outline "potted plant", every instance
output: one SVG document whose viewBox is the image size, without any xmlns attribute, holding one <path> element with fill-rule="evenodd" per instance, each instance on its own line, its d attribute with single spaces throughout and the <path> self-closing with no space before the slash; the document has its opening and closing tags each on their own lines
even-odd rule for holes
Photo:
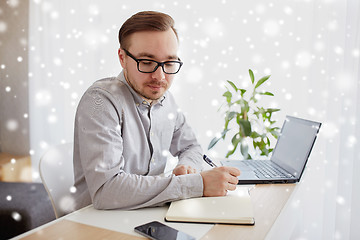
<svg viewBox="0 0 360 240">
<path fill-rule="evenodd" d="M 275 126 L 276 121 L 272 120 L 273 113 L 278 111 L 281 109 L 269 108 L 265 108 L 259 105 L 259 97 L 264 96 L 271 97 L 275 95 L 267 91 L 260 91 L 260 87 L 270 78 L 270 75 L 263 77 L 256 81 L 253 72 L 250 68 L 249 73 L 251 82 L 251 86 L 249 90 L 240 88 L 233 82 L 228 80 L 227 82 L 231 88 L 226 87 L 227 91 L 223 95 L 226 99 L 226 104 L 219 108 L 225 107 L 225 123 L 224 128 L 220 136 L 212 139 L 208 147 L 209 150 L 216 145 L 221 139 L 225 140 L 226 135 L 230 132 L 230 125 L 232 124 L 236 126 L 236 130 L 231 139 L 232 148 L 227 152 L 226 157 L 227 158 L 233 154 L 237 148 L 240 148 L 241 155 L 246 159 L 253 159 L 257 153 L 261 156 L 268 156 L 273 151 L 270 140 L 271 137 L 277 139 L 279 135 L 279 129 L 281 128 Z M 249 153 L 249 145 L 251 141 L 254 149 L 253 153 Z"/>
</svg>

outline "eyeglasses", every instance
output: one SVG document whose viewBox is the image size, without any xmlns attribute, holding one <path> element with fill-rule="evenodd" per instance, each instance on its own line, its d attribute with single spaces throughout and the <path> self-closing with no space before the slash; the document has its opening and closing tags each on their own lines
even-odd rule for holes
<svg viewBox="0 0 360 240">
<path fill-rule="evenodd" d="M 139 72 L 146 73 L 151 73 L 155 72 L 158 68 L 160 66 L 161 66 L 164 73 L 169 74 L 174 74 L 178 73 L 180 69 L 183 64 L 183 62 L 179 61 L 171 61 L 159 62 L 154 60 L 146 59 L 138 59 L 134 57 L 131 53 L 124 49 L 123 49 L 127 55 L 137 62 L 137 68 Z"/>
</svg>

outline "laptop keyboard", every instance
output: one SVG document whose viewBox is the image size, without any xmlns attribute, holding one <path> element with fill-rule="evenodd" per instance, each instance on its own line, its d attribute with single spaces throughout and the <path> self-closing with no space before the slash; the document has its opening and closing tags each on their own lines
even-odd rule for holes
<svg viewBox="0 0 360 240">
<path fill-rule="evenodd" d="M 248 166 L 256 168 L 254 170 L 254 171 L 258 178 L 288 178 L 292 176 L 292 175 L 286 172 L 280 168 L 275 167 L 277 166 L 272 165 L 270 161 L 266 160 L 262 161 L 260 160 L 246 161 L 245 159 L 244 163 Z"/>
</svg>

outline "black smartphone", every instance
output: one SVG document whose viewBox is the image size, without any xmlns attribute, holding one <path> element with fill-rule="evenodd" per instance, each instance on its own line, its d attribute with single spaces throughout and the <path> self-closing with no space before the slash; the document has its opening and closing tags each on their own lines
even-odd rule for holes
<svg viewBox="0 0 360 240">
<path fill-rule="evenodd" d="M 157 221 L 152 221 L 154 222 L 147 223 L 143 225 L 138 226 L 134 228 L 135 232 L 136 232 L 144 236 L 154 240 L 195 240 L 195 238 L 185 233 L 168 226 Z"/>
</svg>

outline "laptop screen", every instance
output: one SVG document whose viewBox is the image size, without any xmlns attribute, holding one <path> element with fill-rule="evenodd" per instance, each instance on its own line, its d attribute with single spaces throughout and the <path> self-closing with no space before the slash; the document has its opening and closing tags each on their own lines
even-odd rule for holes
<svg viewBox="0 0 360 240">
<path fill-rule="evenodd" d="M 279 137 L 271 158 L 272 161 L 279 165 L 290 173 L 298 179 L 301 175 L 315 141 L 316 137 L 321 125 L 321 123 L 311 121 L 297 118 L 289 116 L 287 116 L 282 128 L 281 133 Z"/>
</svg>

